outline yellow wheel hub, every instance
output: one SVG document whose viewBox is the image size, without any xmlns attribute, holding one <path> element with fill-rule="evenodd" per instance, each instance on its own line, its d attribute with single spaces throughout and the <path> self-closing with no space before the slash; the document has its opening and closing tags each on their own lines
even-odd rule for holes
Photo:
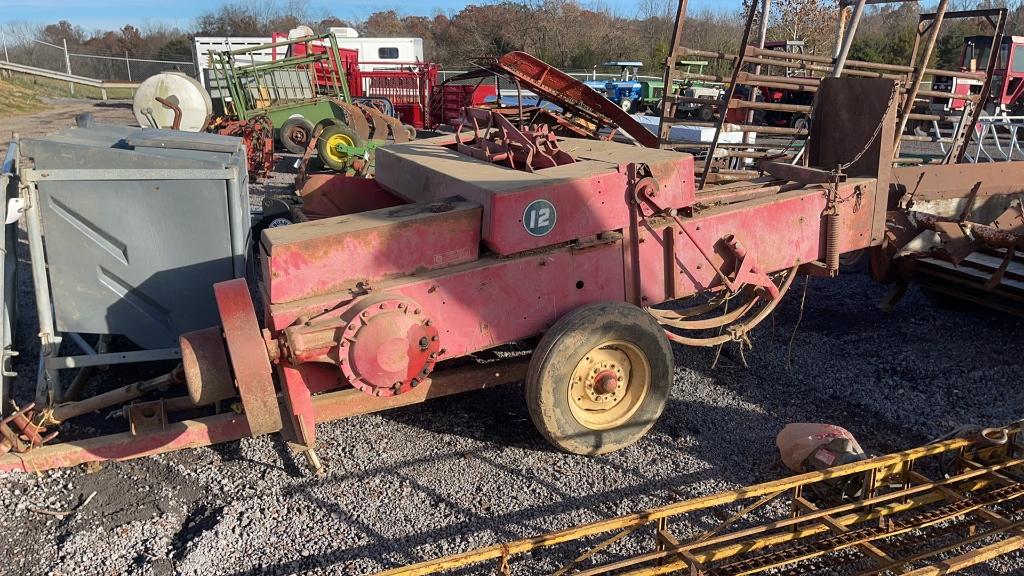
<svg viewBox="0 0 1024 576">
<path fill-rule="evenodd" d="M 615 428 L 627 422 L 642 404 L 650 388 L 651 370 L 647 358 L 638 347 L 624 341 L 608 341 L 593 348 L 579 361 L 572 374 L 568 393 L 570 410 L 574 418 L 582 425 L 590 429 L 599 430 Z"/>
<path fill-rule="evenodd" d="M 354 145 L 352 138 L 345 134 L 334 134 L 329 137 L 326 146 L 326 153 L 334 160 L 338 162 L 343 162 L 350 156 L 345 152 L 338 150 L 338 146 L 344 146 L 353 147 Z"/>
</svg>

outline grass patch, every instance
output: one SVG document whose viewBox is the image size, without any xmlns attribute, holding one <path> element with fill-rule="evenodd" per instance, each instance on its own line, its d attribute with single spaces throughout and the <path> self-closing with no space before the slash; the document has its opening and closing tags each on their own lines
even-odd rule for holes
<svg viewBox="0 0 1024 576">
<path fill-rule="evenodd" d="M 9 83 L 32 90 L 40 97 L 56 97 L 90 99 L 101 100 L 102 96 L 100 88 L 76 84 L 72 93 L 70 83 L 64 81 L 32 75 L 13 73 L 6 79 Z M 107 99 L 132 99 L 134 94 L 132 89 L 123 89 L 107 88 Z"/>
<path fill-rule="evenodd" d="M 38 94 L 29 87 L 22 86 L 18 84 L 0 79 L 0 117 L 5 117 L 36 112 L 43 110 L 47 107 L 39 98 Z"/>
</svg>

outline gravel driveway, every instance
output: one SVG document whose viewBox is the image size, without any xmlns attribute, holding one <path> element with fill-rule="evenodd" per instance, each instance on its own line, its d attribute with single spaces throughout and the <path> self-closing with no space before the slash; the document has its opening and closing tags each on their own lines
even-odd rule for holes
<svg viewBox="0 0 1024 576">
<path fill-rule="evenodd" d="M 0 474 L 0 574 L 181 574 L 186 575 L 361 574 L 450 553 L 783 476 L 773 439 L 789 421 L 830 422 L 849 428 L 869 451 L 888 452 L 915 446 L 962 424 L 998 425 L 1020 419 L 1024 399 L 1021 321 L 980 312 L 937 308 L 914 289 L 891 314 L 876 308 L 887 289 L 861 274 L 845 274 L 836 280 L 810 279 L 801 323 L 787 363 L 787 346 L 800 310 L 801 279 L 773 318 L 756 330 L 743 367 L 734 348 L 727 348 L 717 368 L 711 369 L 712 351 L 676 348 L 676 368 L 670 401 L 664 416 L 643 441 L 605 457 L 583 457 L 554 452 L 531 426 L 520 384 L 436 400 L 425 404 L 318 426 L 320 454 L 327 468 L 326 478 L 312 478 L 275 435 L 133 461 L 31 475 Z M 16 368 L 23 375 L 16 396 L 31 396 L 36 351 L 26 345 Z M 971 574 L 1024 574 L 1024 557 L 1019 553 L 974 570 Z M 32 125 L 45 132 L 70 121 L 74 114 L 56 119 L 18 118 L 23 134 Z M 76 512 L 59 518 L 29 509 L 69 510 L 95 491 L 95 496 Z M 34 341 L 31 313 L 23 314 L 20 341 Z M 29 283 L 22 281 L 22 310 L 33 311 Z M 104 424 L 99 417 L 69 430 L 72 435 Z M 130 121 L 130 109 L 121 108 L 106 120 Z M 2 120 L 0 134 L 10 130 L 9 120 Z"/>
</svg>

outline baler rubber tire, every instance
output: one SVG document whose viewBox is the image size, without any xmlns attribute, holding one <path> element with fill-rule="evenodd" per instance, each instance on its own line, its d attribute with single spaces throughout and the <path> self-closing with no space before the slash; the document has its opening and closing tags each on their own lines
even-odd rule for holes
<svg viewBox="0 0 1024 576">
<path fill-rule="evenodd" d="M 314 132 L 314 127 L 308 120 L 301 116 L 294 116 L 286 120 L 281 126 L 279 130 L 279 140 L 282 146 L 291 153 L 300 154 L 304 153 L 309 142 Z M 303 129 L 306 133 L 307 137 L 304 143 L 298 144 L 285 136 L 294 128 Z"/>
<path fill-rule="evenodd" d="M 580 307 L 562 317 L 546 332 L 532 355 L 525 385 L 527 406 L 536 428 L 553 446 L 569 453 L 585 455 L 597 455 L 621 449 L 640 440 L 655 423 L 663 412 L 673 379 L 674 361 L 671 346 L 661 326 L 643 309 L 624 302 L 599 302 Z M 608 341 L 618 341 L 632 345 L 643 353 L 649 365 L 649 387 L 639 406 L 625 422 L 613 428 L 595 430 L 582 425 L 572 413 L 569 397 L 572 376 L 577 365 L 590 350 Z"/>
</svg>

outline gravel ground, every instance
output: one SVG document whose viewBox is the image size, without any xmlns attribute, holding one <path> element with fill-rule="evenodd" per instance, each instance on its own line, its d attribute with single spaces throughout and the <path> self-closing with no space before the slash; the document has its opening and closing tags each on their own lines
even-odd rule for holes
<svg viewBox="0 0 1024 576">
<path fill-rule="evenodd" d="M 153 574 L 157 575 L 360 574 L 650 507 L 685 497 L 698 496 L 784 476 L 773 441 L 786 422 L 826 421 L 848 427 L 869 451 L 888 452 L 915 446 L 963 424 L 999 425 L 1018 419 L 1024 396 L 1020 380 L 1024 364 L 1018 350 L 1022 322 L 981 312 L 935 308 L 916 289 L 890 314 L 876 308 L 887 289 L 859 273 L 832 280 L 811 279 L 789 367 L 786 348 L 800 312 L 800 282 L 772 319 L 756 330 L 743 367 L 736 350 L 728 348 L 714 370 L 711 351 L 675 348 L 677 368 L 666 413 L 646 438 L 627 449 L 599 458 L 555 453 L 532 427 L 519 385 L 434 400 L 429 403 L 318 426 L 320 454 L 328 470 L 324 478 L 312 478 L 275 435 L 133 461 L 29 475 L 0 474 L 0 574 Z M 977 574 L 1024 574 L 1024 556 L 1018 553 L 969 572 Z M 26 345 L 16 368 L 22 375 L 16 396 L 32 395 L 35 350 Z M 21 117 L 17 122 L 44 132 L 71 121 L 73 114 L 54 121 Z M 70 510 L 95 492 L 95 497 L 75 512 L 59 519 L 30 509 Z M 23 322 L 18 334 L 21 342 L 32 343 L 33 327 Z M 22 310 L 32 310 L 31 291 L 23 281 Z M 100 419 L 76 426 L 71 434 L 103 426 Z M 288 176 L 279 176 L 264 192 L 286 188 Z M 130 121 L 130 109 L 121 111 L 103 119 Z M 0 120 L 0 133 L 10 130 L 10 120 Z"/>
</svg>

